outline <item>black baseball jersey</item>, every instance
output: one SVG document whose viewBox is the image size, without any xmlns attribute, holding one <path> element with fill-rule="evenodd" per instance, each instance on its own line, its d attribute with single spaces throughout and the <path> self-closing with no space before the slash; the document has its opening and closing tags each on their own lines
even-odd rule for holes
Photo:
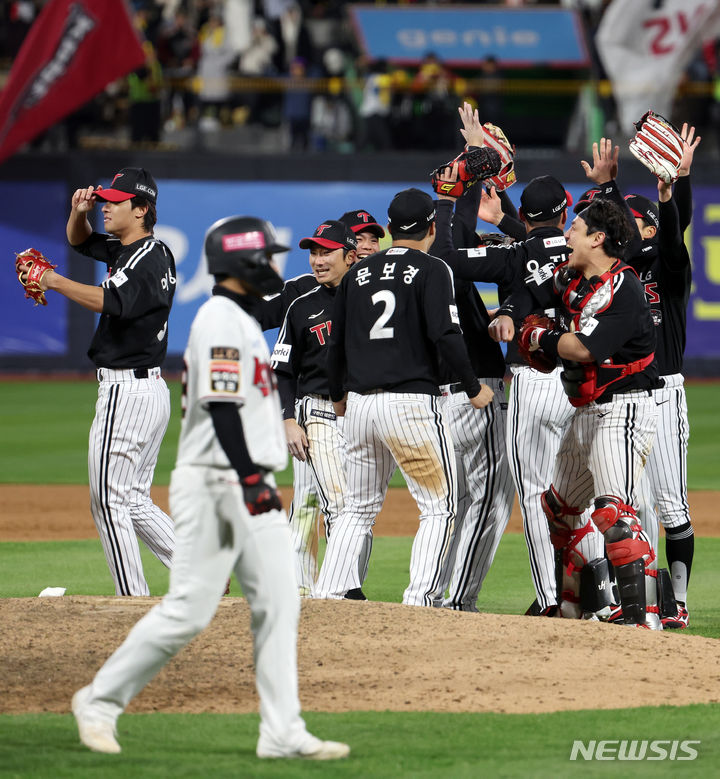
<svg viewBox="0 0 720 779">
<path fill-rule="evenodd" d="M 609 359 L 616 365 L 624 365 L 643 359 L 654 352 L 656 344 L 655 329 L 643 286 L 634 270 L 616 260 L 611 270 L 618 271 L 611 279 L 612 295 L 609 286 L 605 297 L 592 297 L 581 313 L 573 315 L 565 309 L 566 321 L 573 321 L 575 335 L 590 352 L 602 378 L 602 364 Z M 606 402 L 612 395 L 633 389 L 651 390 L 658 386 L 658 361 L 654 360 L 639 373 L 631 374 L 613 383 L 610 389 L 597 399 L 598 403 Z M 564 306 L 561 300 L 551 285 L 542 289 L 543 295 L 539 302 L 546 308 Z M 599 299 L 604 300 L 596 313 L 591 310 Z M 575 364 L 562 360 L 565 367 Z"/>
<path fill-rule="evenodd" d="M 280 327 L 288 307 L 295 299 L 319 285 L 313 274 L 303 274 L 286 281 L 281 292 L 264 299 L 263 304 L 254 314 L 260 323 L 263 330 Z"/>
<path fill-rule="evenodd" d="M 453 249 L 449 223 L 452 201 L 438 201 L 436 222 L 438 236 L 433 248 L 436 254 L 446 261 L 458 279 L 495 283 L 507 292 L 527 288 L 532 299 L 537 301 L 545 296 L 542 290 L 546 288 L 552 289 L 553 274 L 556 267 L 567 260 L 569 256 L 564 233 L 557 227 L 540 227 L 533 230 L 524 241 L 514 243 L 507 247 L 482 247 Z M 508 313 L 519 324 L 527 313 L 543 311 L 543 307 L 536 304 L 525 310 L 500 308 L 499 313 Z M 515 341 L 508 345 L 506 361 L 511 364 L 521 362 Z"/>
<path fill-rule="evenodd" d="M 500 345 L 491 338 L 488 331 L 490 319 L 484 303 L 473 282 L 454 278 L 454 289 L 460 324 L 472 366 L 477 376 L 485 378 L 502 378 L 505 373 L 505 361 Z M 461 198 L 456 201 L 453 225 L 453 244 L 465 246 L 478 240 L 475 231 L 479 195 L 473 196 L 475 188 L 470 190 Z M 447 383 L 455 382 L 457 379 L 447 367 L 448 375 Z M 430 253 L 435 254 L 433 246 Z"/>
<path fill-rule="evenodd" d="M 103 311 L 87 354 L 97 367 L 120 369 L 157 367 L 161 365 L 166 355 L 168 338 L 168 319 L 176 286 L 176 274 L 173 254 L 163 242 L 152 236 L 147 236 L 127 245 L 121 244 L 120 240 L 111 236 L 93 232 L 85 242 L 73 247 L 76 251 L 107 264 L 109 276 L 102 283 L 104 294 Z"/>
<path fill-rule="evenodd" d="M 683 239 L 683 234 L 690 221 L 692 203 L 689 176 L 679 178 L 673 196 L 667 203 L 659 202 L 659 230 L 654 238 L 642 240 L 638 232 L 629 248 L 627 262 L 638 274 L 645 290 L 657 335 L 656 356 L 660 376 L 670 375 L 682 372 L 687 328 L 686 315 L 692 283 L 692 274 L 690 258 Z M 601 195 L 621 204 L 627 212 L 632 225 L 636 228 L 635 220 L 614 180 L 602 185 Z"/>
<path fill-rule="evenodd" d="M 364 392 L 380 390 L 438 395 L 441 381 L 439 354 L 459 379 L 470 397 L 479 393 L 479 386 L 462 337 L 454 296 L 452 273 L 445 263 L 416 249 L 394 246 L 355 263 L 344 277 L 337 291 L 327 366 L 331 398 L 340 401 L 345 391 Z"/>
<path fill-rule="evenodd" d="M 327 374 L 327 355 L 332 325 L 332 316 L 337 288 L 330 288 L 318 284 L 314 289 L 294 300 L 288 308 L 272 356 L 272 365 L 280 381 L 287 379 L 293 387 L 292 397 L 282 392 L 284 418 L 294 418 L 294 400 L 309 394 L 330 395 Z"/>
<path fill-rule="evenodd" d="M 691 263 L 679 226 L 677 207 L 672 199 L 666 203 L 659 203 L 660 230 L 656 238 L 643 241 L 643 252 L 629 259 L 629 264 L 637 271 L 644 288 L 657 334 L 656 354 L 660 375 L 671 375 L 682 371 L 687 329 L 686 316 L 692 281 Z"/>
</svg>

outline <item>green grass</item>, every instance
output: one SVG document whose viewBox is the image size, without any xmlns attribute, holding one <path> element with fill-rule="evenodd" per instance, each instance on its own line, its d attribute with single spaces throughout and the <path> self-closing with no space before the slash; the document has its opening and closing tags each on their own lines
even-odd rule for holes
<svg viewBox="0 0 720 779">
<path fill-rule="evenodd" d="M 530 777 L 534 779 L 578 776 L 601 777 L 658 777 L 675 772 L 686 778 L 715 776 L 720 759 L 720 705 L 697 705 L 678 708 L 668 706 L 627 710 L 563 712 L 543 715 L 360 712 L 333 714 L 305 713 L 309 728 L 322 737 L 347 741 L 353 750 L 349 760 L 324 764 L 295 761 L 257 761 L 254 756 L 258 719 L 256 715 L 124 715 L 119 722 L 119 738 L 124 752 L 116 756 L 93 754 L 80 745 L 71 715 L 0 715 L 0 768 L 3 776 L 45 778 L 101 776 L 106 779 L 185 777 L 272 777 L 288 779 L 299 777 L 363 778 L 410 777 L 414 779 L 476 779 L 480 777 Z M 569 760 L 574 740 L 694 740 L 697 757 L 693 762 L 648 761 L 628 763 Z"/>
<path fill-rule="evenodd" d="M 339 714 L 305 713 L 310 729 L 322 737 L 348 741 L 354 750 L 350 759 L 341 763 L 318 764 L 289 761 L 258 761 L 254 756 L 258 722 L 257 715 L 124 715 L 118 724 L 123 753 L 117 757 L 94 754 L 81 747 L 71 715 L 0 715 L 0 777 L 44 778 L 101 776 L 106 779 L 185 777 L 339 777 L 411 777 L 415 779 L 467 779 L 479 777 L 594 777 L 657 776 L 707 777 L 717 775 L 720 755 L 720 704 L 594 711 L 591 699 L 587 711 L 534 715 L 364 712 Z M 0 382 L 0 481 L 7 483 L 86 483 L 87 434 L 94 411 L 96 385 L 92 382 Z M 0 597 L 33 597 L 46 586 L 66 586 L 68 594 L 106 595 L 114 592 L 99 540 L 32 543 L 0 543 Z M 522 614 L 533 598 L 524 539 L 520 534 L 505 534 L 479 599 L 481 611 Z M 689 481 L 692 489 L 720 489 L 717 468 L 720 419 L 716 414 L 717 384 L 693 384 L 688 387 L 692 434 L 689 458 Z M 697 759 L 691 762 L 663 760 L 625 763 L 568 759 L 575 740 L 627 739 L 699 740 Z M 720 639 L 720 615 L 716 610 L 717 572 L 720 567 L 720 539 L 698 538 L 691 582 L 691 627 L 676 638 L 691 634 Z M 411 538 L 376 538 L 365 591 L 372 600 L 400 602 L 407 581 Z M 179 383 L 171 383 L 174 414 L 159 460 L 155 483 L 167 483 L 174 460 L 179 428 Z M 143 548 L 146 577 L 154 596 L 166 592 L 169 572 Z M 598 670 L 598 697 L 606 699 L 612 669 Z M 467 667 L 468 682 L 482 684 L 477 668 Z M 231 595 L 240 595 L 237 583 L 233 581 Z M 50 397 L 54 409 L 42 412 Z M 571 684 L 572 673 L 558 683 Z M 289 470 L 280 482 L 290 484 Z M 618 662 L 634 662 L 619 655 Z M 35 433 L 29 436 L 31 417 Z"/>
<path fill-rule="evenodd" d="M 88 437 L 97 398 L 97 383 L 93 381 L 0 381 L 0 483 L 35 484 L 87 484 Z M 180 381 L 168 381 L 171 394 L 172 415 L 160 452 L 153 483 L 167 486 L 175 460 L 180 428 L 181 386 Z M 292 468 L 290 464 L 277 476 L 278 484 L 284 486 L 292 485 Z M 399 486 L 404 484 L 400 473 L 395 473 L 390 485 Z"/>
<path fill-rule="evenodd" d="M 0 483 L 87 484 L 87 458 L 88 436 L 97 396 L 97 384 L 93 381 L 60 382 L 56 381 L 30 382 L 0 382 Z M 690 489 L 720 489 L 720 473 L 716 465 L 720 459 L 720 417 L 717 413 L 718 383 L 690 382 L 687 387 L 691 434 L 688 458 L 688 483 Z M 160 485 L 168 484 L 176 453 L 180 423 L 180 382 L 169 382 L 173 413 L 159 456 L 154 482 Z M 278 484 L 285 486 L 292 484 L 292 471 L 289 465 L 278 477 Z M 403 485 L 402 477 L 397 471 L 391 482 L 392 487 Z M 52 408 L 47 410 L 48 398 L 52 398 Z"/>
<path fill-rule="evenodd" d="M 53 542 L 0 542 L 0 597 L 35 597 L 44 587 L 67 587 L 67 595 L 113 595 L 115 590 L 98 540 Z M 504 535 L 477 604 L 482 611 L 505 614 L 522 614 L 535 597 L 530 579 L 525 541 L 521 534 L 510 533 Z M 691 626 L 685 633 L 720 638 L 720 616 L 716 608 L 717 572 L 720 568 L 720 538 L 703 538 L 697 540 L 691 579 L 690 600 Z M 369 573 L 363 589 L 371 600 L 400 603 L 408 581 L 411 538 L 377 537 L 374 542 Z M 142 546 L 143 563 L 151 594 L 162 595 L 168 590 L 168 571 Z M 234 578 L 231 587 L 231 596 L 242 594 Z M 660 564 L 665 565 L 661 544 Z"/>
</svg>

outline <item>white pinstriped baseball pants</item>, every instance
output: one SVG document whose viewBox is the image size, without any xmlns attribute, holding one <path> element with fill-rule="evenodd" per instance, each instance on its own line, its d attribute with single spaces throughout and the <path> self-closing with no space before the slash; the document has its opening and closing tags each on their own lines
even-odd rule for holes
<svg viewBox="0 0 720 779">
<path fill-rule="evenodd" d="M 293 458 L 293 471 L 298 480 L 294 485 L 294 493 L 289 520 L 295 556 L 295 567 L 300 594 L 304 596 L 310 595 L 317 576 L 317 539 L 319 520 L 317 504 L 324 515 L 326 535 L 330 537 L 333 525 L 344 505 L 346 487 L 345 456 L 346 444 L 342 431 L 343 419 L 335 416 L 334 408 L 331 402 L 316 395 L 307 395 L 296 402 L 296 419 L 307 435 L 309 447 L 308 459 L 305 463 Z M 372 543 L 372 530 L 370 527 L 359 561 L 359 574 L 361 582 L 366 578 Z"/>
<path fill-rule="evenodd" d="M 657 434 L 640 483 L 638 493 L 638 514 L 642 525 L 650 537 L 653 547 L 657 551 L 659 543 L 659 521 L 667 531 L 691 523 L 687 491 L 687 454 L 689 439 L 689 426 L 686 396 L 684 386 L 684 377 L 680 374 L 664 375 L 665 386 L 652 391 L 658 413 Z M 683 563 L 676 563 L 671 571 L 673 585 L 677 599 L 685 602 L 687 598 L 687 572 Z M 691 525 L 678 537 L 685 538 L 694 534 Z"/>
<path fill-rule="evenodd" d="M 457 505 L 457 473 L 449 428 L 441 410 L 440 398 L 426 394 L 379 392 L 365 394 L 349 393 L 344 428 L 347 445 L 347 489 L 345 505 L 334 526 L 317 582 L 315 596 L 321 598 L 342 598 L 348 590 L 359 587 L 358 560 L 367 534 L 382 506 L 389 482 L 396 465 L 401 469 L 420 512 L 419 525 L 413 544 L 410 563 L 410 582 L 403 595 L 403 603 L 410 605 L 432 606 L 435 599 L 442 594 L 442 568 L 449 546 Z"/>
<path fill-rule="evenodd" d="M 558 494 L 568 505 L 585 508 L 598 496 L 613 495 L 632 507 L 637 506 L 636 489 L 653 445 L 657 422 L 657 411 L 654 398 L 646 392 L 638 390 L 615 395 L 610 402 L 601 404 L 591 403 L 575 409 L 571 424 L 564 436 L 558 454 L 552 482 Z"/>
<path fill-rule="evenodd" d="M 508 412 L 507 448 L 510 467 L 523 519 L 524 534 L 528 550 L 531 576 L 540 609 L 544 609 L 557 603 L 557 590 L 554 549 L 550 540 L 548 521 L 541 507 L 541 495 L 550 487 L 557 454 L 564 434 L 570 424 L 574 412 L 560 381 L 560 367 L 548 375 L 524 365 L 511 365 L 513 377 L 510 388 Z"/>
<path fill-rule="evenodd" d="M 458 474 L 458 510 L 450 550 L 447 556 L 443 574 L 443 590 L 448 586 L 448 596 L 439 605 L 456 610 L 477 611 L 476 601 L 510 516 L 514 497 L 514 491 L 506 454 L 506 426 L 507 406 L 503 380 L 496 378 L 479 378 L 480 382 L 491 387 L 495 394 L 491 403 L 483 409 L 474 409 L 464 392 L 444 394 L 443 400 L 453 440 Z"/>
<path fill-rule="evenodd" d="M 135 379 L 132 370 L 111 370 L 103 368 L 99 386 L 95 417 L 90 430 L 88 459 L 91 511 L 114 583 L 116 595 L 150 595 L 144 575 L 138 542 L 138 536 L 162 563 L 169 567 L 175 544 L 175 533 L 172 519 L 152 502 L 150 490 L 158 455 L 170 416 L 170 394 L 158 368 L 153 369 L 149 379 Z"/>
</svg>

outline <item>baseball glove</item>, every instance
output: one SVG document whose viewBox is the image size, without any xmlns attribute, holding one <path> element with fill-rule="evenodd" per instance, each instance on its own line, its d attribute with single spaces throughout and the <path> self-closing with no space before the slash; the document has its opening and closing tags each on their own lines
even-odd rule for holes
<svg viewBox="0 0 720 779">
<path fill-rule="evenodd" d="M 492 184 L 499 193 L 515 183 L 516 177 L 514 170 L 514 162 L 515 146 L 509 142 L 504 132 L 498 127 L 490 123 L 484 123 L 483 128 L 485 146 L 496 150 L 500 156 L 501 165 L 499 172 L 487 179 L 487 183 Z"/>
<path fill-rule="evenodd" d="M 49 262 L 41 252 L 32 247 L 20 253 L 16 253 L 15 268 L 19 281 L 25 289 L 25 297 L 33 299 L 36 305 L 48 305 L 41 285 L 41 280 L 48 271 L 56 268 L 58 266 Z"/>
<path fill-rule="evenodd" d="M 521 357 L 533 368 L 544 373 L 551 373 L 557 366 L 557 360 L 543 352 L 538 343 L 538 340 L 543 331 L 555 329 L 555 320 L 547 316 L 538 314 L 530 314 L 523 320 L 518 337 L 518 350 Z"/>
<path fill-rule="evenodd" d="M 679 132 L 667 119 L 651 111 L 647 111 L 639 121 L 635 123 L 636 133 L 629 143 L 629 148 L 632 154 L 655 175 L 666 183 L 674 182 L 678 177 L 678 173 L 683 154 L 683 141 Z"/>
<path fill-rule="evenodd" d="M 478 247 L 488 247 L 509 246 L 513 244 L 514 240 L 512 237 L 502 233 L 494 232 L 489 232 L 487 233 L 476 233 L 478 241 Z"/>
<path fill-rule="evenodd" d="M 501 159 L 499 154 L 494 148 L 484 147 L 472 147 L 458 155 L 455 159 L 433 171 L 431 175 L 431 184 L 436 194 L 457 197 L 461 196 L 479 181 L 487 179 L 497 174 L 501 168 Z M 458 163 L 458 180 L 454 182 L 443 180 L 444 169 L 451 167 L 454 163 Z"/>
</svg>

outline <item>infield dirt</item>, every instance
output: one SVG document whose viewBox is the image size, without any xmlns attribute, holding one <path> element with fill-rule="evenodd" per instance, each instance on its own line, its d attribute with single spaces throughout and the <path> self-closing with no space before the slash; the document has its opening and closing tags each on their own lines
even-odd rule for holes
<svg viewBox="0 0 720 779">
<path fill-rule="evenodd" d="M 299 636 L 300 695 L 305 711 L 392 710 L 396 711 L 533 712 L 654 705 L 720 702 L 720 669 L 717 663 L 718 641 L 674 631 L 654 632 L 609 624 L 505 615 L 460 613 L 375 602 L 303 600 Z M 3 712 L 68 712 L 72 692 L 85 683 L 157 598 L 64 597 L 0 599 L 0 698 Z M 244 598 L 225 598 L 209 628 L 183 649 L 131 704 L 129 712 L 257 712 L 248 607 Z M 1 485 L 0 490 L 0 541 L 95 538 L 85 487 L 48 487 Z M 392 490 L 377 523 L 378 535 L 412 535 L 417 522 L 417 510 L 405 490 Z M 718 535 L 713 513 L 719 494 L 692 492 L 690 498 L 697 535 Z M 613 669 L 613 686 L 598 696 L 598 684 L 609 667 Z M 683 669 L 683 685 L 662 684 L 676 675 L 678 667 Z M 520 532 L 519 516 L 515 510 L 508 532 Z M 166 503 L 166 490 L 157 490 L 158 503 Z"/>
</svg>

